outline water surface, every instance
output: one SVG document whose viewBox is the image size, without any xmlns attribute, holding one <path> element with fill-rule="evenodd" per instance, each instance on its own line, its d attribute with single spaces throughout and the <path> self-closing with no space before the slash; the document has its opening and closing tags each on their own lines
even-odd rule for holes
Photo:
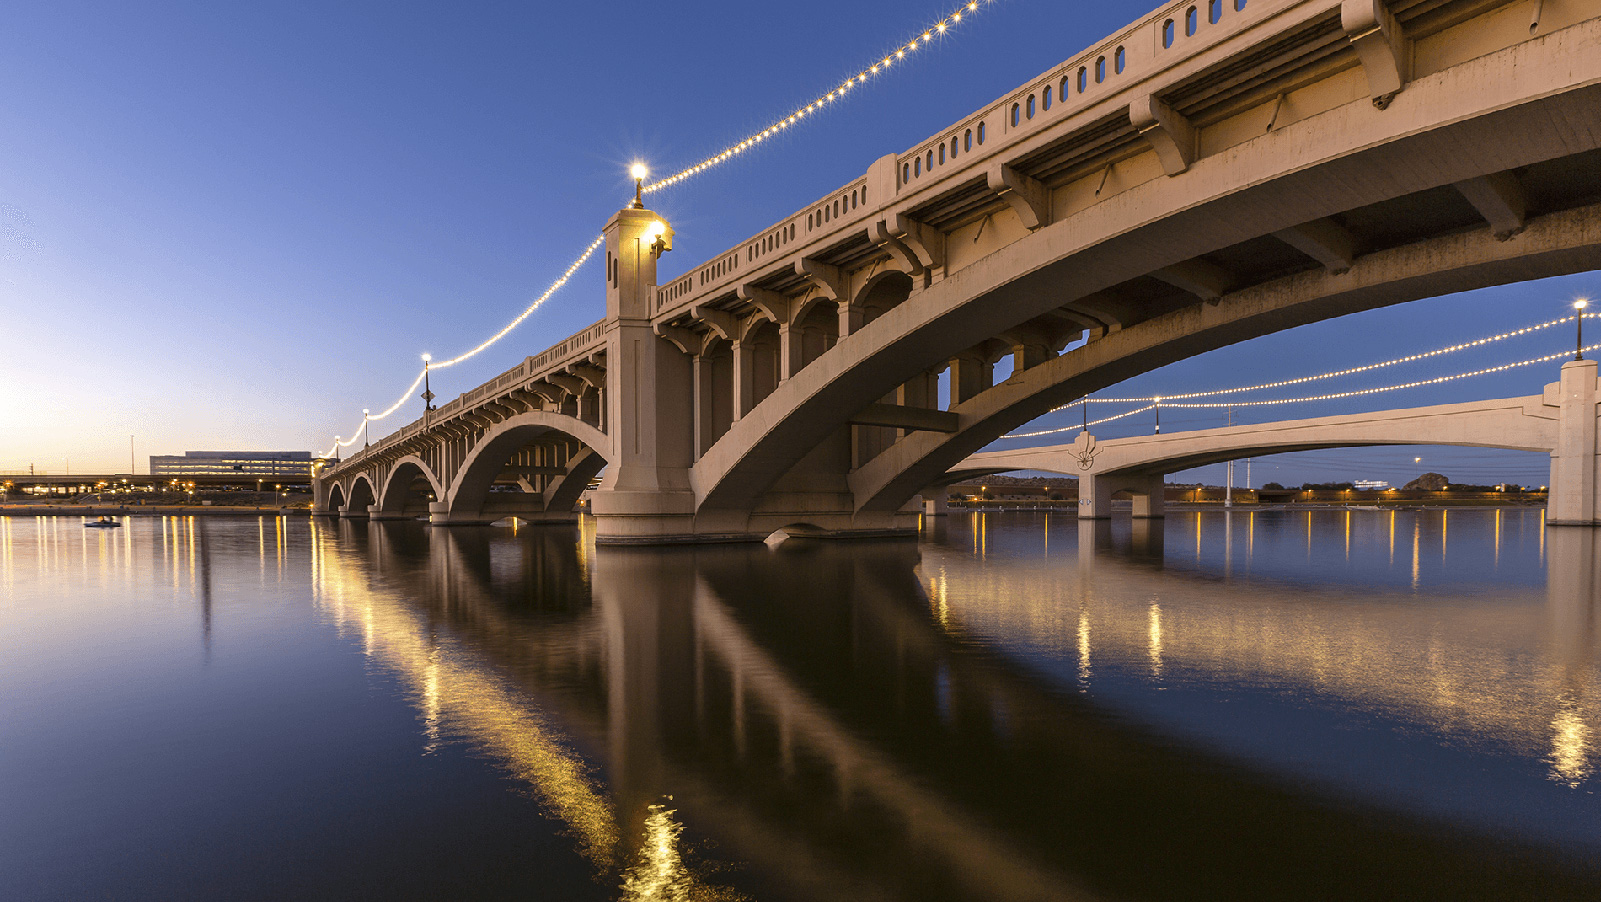
<svg viewBox="0 0 1601 902">
<path fill-rule="evenodd" d="M 266 518 L 129 519 L 122 530 L 84 530 L 74 518 L 0 518 L 0 898 L 1123 899 L 1351 898 L 1594 898 L 1601 893 L 1601 808 L 1596 793 L 1598 537 L 1590 530 L 1545 530 L 1537 510 L 1177 512 L 1162 523 L 1086 523 L 1046 513 L 963 515 L 932 524 L 920 542 L 819 542 L 671 549 L 596 549 L 586 526 L 500 529 Z"/>
</svg>

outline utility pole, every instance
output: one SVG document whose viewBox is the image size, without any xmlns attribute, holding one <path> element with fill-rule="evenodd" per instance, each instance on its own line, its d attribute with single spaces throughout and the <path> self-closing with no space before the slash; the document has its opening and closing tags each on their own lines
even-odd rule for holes
<svg viewBox="0 0 1601 902">
<path fill-rule="evenodd" d="M 1233 503 L 1232 498 L 1232 491 L 1234 479 L 1234 460 L 1230 459 L 1227 463 L 1226 469 L 1225 508 L 1232 508 Z M 1227 417 L 1227 425 L 1232 426 L 1233 409 L 1229 407 Z"/>
</svg>

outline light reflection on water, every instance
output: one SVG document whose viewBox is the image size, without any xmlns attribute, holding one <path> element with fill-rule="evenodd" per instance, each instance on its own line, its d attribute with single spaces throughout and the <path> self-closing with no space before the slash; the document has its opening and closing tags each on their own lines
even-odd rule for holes
<svg viewBox="0 0 1601 902">
<path fill-rule="evenodd" d="M 182 896 L 400 898 L 551 893 L 567 898 L 684 899 L 781 898 L 1020 899 L 1448 896 L 1582 898 L 1595 896 L 1601 819 L 1595 799 L 1597 537 L 1587 530 L 1545 530 L 1538 511 L 1178 512 L 1164 522 L 1085 523 L 1047 514 L 957 516 L 931 524 L 924 541 L 666 549 L 595 549 L 591 525 L 503 530 L 273 519 L 132 519 L 119 531 L 85 531 L 72 519 L 0 519 L 0 793 L 13 816 L 0 820 L 0 897 Z M 350 824 L 331 857 L 307 842 L 328 819 Z M 236 842 L 269 851 L 245 862 L 218 850 Z M 451 866 L 498 884 L 448 882 Z M 316 738 L 311 746 L 274 744 L 294 733 Z"/>
</svg>

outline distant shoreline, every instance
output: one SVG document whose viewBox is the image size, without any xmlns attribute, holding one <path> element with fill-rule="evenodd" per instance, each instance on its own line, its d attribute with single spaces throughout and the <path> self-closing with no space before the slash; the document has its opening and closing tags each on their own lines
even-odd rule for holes
<svg viewBox="0 0 1601 902">
<path fill-rule="evenodd" d="M 0 504 L 0 516 L 17 516 L 110 517 L 209 516 L 281 516 L 310 515 L 311 511 L 304 507 L 172 505 L 128 506 L 96 506 L 17 504 Z"/>
</svg>

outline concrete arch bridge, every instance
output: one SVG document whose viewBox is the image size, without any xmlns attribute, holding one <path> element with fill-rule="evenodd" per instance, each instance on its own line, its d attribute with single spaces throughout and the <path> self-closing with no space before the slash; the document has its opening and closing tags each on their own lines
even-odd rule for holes
<svg viewBox="0 0 1601 902">
<path fill-rule="evenodd" d="M 1134 498 L 1134 517 L 1154 518 L 1163 516 L 1163 485 L 1168 473 L 1241 458 L 1315 449 L 1385 445 L 1445 445 L 1545 452 L 1551 455 L 1548 525 L 1595 525 L 1597 521 L 1597 362 L 1576 360 L 1563 366 L 1561 382 L 1549 384 L 1541 395 L 1131 437 L 1100 441 L 1084 432 L 1071 444 L 975 453 L 951 471 L 948 480 L 1016 470 L 1036 470 L 1079 476 L 1079 517 L 1085 519 L 1110 518 L 1112 494 L 1127 490 Z"/>
<path fill-rule="evenodd" d="M 798 524 L 828 535 L 898 532 L 916 525 L 916 496 L 981 447 L 1052 409 L 1151 369 L 1248 338 L 1366 309 L 1481 287 L 1601 268 L 1601 0 L 1250 0 L 1183 29 L 1188 3 L 1161 8 L 904 151 L 879 157 L 860 177 L 674 278 L 657 279 L 674 230 L 649 209 L 622 209 L 605 225 L 605 318 L 320 474 L 317 509 L 354 516 L 427 516 L 438 524 L 569 517 L 580 486 L 606 464 L 593 506 L 600 543 L 744 540 Z"/>
</svg>

